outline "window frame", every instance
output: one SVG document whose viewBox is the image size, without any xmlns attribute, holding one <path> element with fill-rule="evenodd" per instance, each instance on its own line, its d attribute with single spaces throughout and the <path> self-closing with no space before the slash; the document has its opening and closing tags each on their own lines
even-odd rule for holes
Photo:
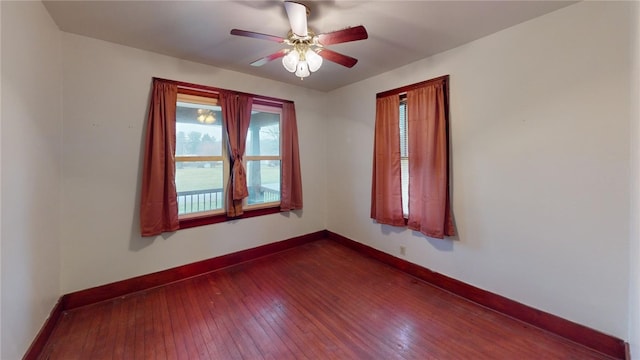
<svg viewBox="0 0 640 360">
<path fill-rule="evenodd" d="M 196 157 L 203 160 L 193 160 L 194 156 L 179 156 L 184 161 L 221 161 L 219 160 L 207 160 L 204 158 L 222 158 L 223 166 L 223 209 L 178 215 L 179 228 L 182 229 L 253 217 L 277 213 L 280 212 L 281 201 L 250 205 L 247 204 L 247 198 L 243 202 L 243 215 L 232 217 L 227 216 L 226 211 L 228 205 L 226 196 L 229 183 L 230 173 L 230 166 L 228 156 L 228 140 L 224 125 L 222 122 L 222 152 L 221 156 L 210 156 Z M 198 98 L 219 99 L 219 93 L 179 87 L 178 90 L 178 102 L 183 97 L 188 97 L 194 100 Z M 280 115 L 280 134 L 282 129 L 282 103 L 274 101 L 270 98 L 263 98 L 259 96 L 252 95 L 254 98 L 253 104 L 263 108 L 271 108 Z M 247 162 L 257 157 L 263 160 L 264 156 L 246 156 L 243 157 L 243 163 L 246 167 Z M 282 161 L 282 139 L 280 136 L 279 141 L 279 160 Z M 280 169 L 280 185 L 282 182 L 282 163 Z M 178 155 L 174 157 L 174 167 L 177 162 Z M 194 101 L 189 102 L 198 103 Z"/>
</svg>

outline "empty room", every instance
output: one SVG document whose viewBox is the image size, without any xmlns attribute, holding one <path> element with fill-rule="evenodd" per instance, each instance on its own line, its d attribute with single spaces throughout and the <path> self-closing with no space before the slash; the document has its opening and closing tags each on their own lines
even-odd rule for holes
<svg viewBox="0 0 640 360">
<path fill-rule="evenodd" d="M 640 2 L 627 1 L 44 1 L 1 1 L 0 176 L 0 359 L 640 359 Z"/>
</svg>

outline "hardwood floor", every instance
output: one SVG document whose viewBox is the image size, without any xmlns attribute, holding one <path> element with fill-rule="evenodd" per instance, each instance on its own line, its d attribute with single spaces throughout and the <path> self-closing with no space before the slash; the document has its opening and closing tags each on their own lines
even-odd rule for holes
<svg viewBox="0 0 640 360">
<path fill-rule="evenodd" d="M 40 359 L 402 359 L 611 359 L 604 355 L 492 311 L 441 290 L 330 240 L 320 240 L 279 253 L 165 286 L 65 312 L 41 354 Z"/>
</svg>

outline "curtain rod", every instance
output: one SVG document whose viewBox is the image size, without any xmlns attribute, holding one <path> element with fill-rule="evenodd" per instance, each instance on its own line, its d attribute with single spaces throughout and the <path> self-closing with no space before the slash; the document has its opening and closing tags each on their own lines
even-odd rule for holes
<svg viewBox="0 0 640 360">
<path fill-rule="evenodd" d="M 386 91 L 382 92 L 376 94 L 376 98 L 386 97 L 392 95 L 401 95 L 409 91 L 431 84 L 431 83 L 442 82 L 446 85 L 448 83 L 449 75 L 446 75 L 413 84 Z"/>
<path fill-rule="evenodd" d="M 288 100 L 248 93 L 214 87 L 210 86 L 191 83 L 172 80 L 163 78 L 153 77 L 154 81 L 158 80 L 163 82 L 175 84 L 179 87 L 187 89 L 192 89 L 204 91 L 212 93 L 218 94 L 222 91 L 231 91 L 235 93 L 240 95 L 244 95 L 256 98 L 260 100 L 276 103 L 295 103 L 291 100 Z"/>
</svg>

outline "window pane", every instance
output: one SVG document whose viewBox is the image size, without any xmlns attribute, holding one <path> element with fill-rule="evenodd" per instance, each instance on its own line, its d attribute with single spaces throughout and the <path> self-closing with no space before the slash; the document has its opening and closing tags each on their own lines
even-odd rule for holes
<svg viewBox="0 0 640 360">
<path fill-rule="evenodd" d="M 222 133 L 221 110 L 220 106 L 215 106 L 204 104 L 198 104 L 183 102 L 177 102 L 176 121 L 176 156 L 220 156 L 222 153 Z"/>
<path fill-rule="evenodd" d="M 179 215 L 197 212 L 217 210 L 223 208 L 223 165 L 222 161 L 213 161 L 181 162 L 176 162 L 176 174 L 175 178 L 178 195 L 178 201 Z"/>
<path fill-rule="evenodd" d="M 400 136 L 400 145 L 401 157 L 408 157 L 408 132 L 407 127 L 406 106 L 406 102 L 400 102 L 399 116 Z"/>
<path fill-rule="evenodd" d="M 246 155 L 251 156 L 280 156 L 280 114 L 253 110 L 246 142 Z"/>
<path fill-rule="evenodd" d="M 400 103 L 399 125 L 400 129 L 400 140 L 401 162 L 402 203 L 404 216 L 407 217 L 409 211 L 408 207 L 409 199 L 409 193 L 408 189 L 409 183 L 408 151 L 408 132 L 406 110 L 406 100 Z"/>
<path fill-rule="evenodd" d="M 247 161 L 247 184 L 249 192 L 248 203 L 250 205 L 280 201 L 280 160 L 261 160 L 259 161 Z"/>
<path fill-rule="evenodd" d="M 403 216 L 408 217 L 409 210 L 408 206 L 409 198 L 408 190 L 409 184 L 409 177 L 408 158 L 401 158 L 401 174 L 402 198 Z"/>
</svg>

